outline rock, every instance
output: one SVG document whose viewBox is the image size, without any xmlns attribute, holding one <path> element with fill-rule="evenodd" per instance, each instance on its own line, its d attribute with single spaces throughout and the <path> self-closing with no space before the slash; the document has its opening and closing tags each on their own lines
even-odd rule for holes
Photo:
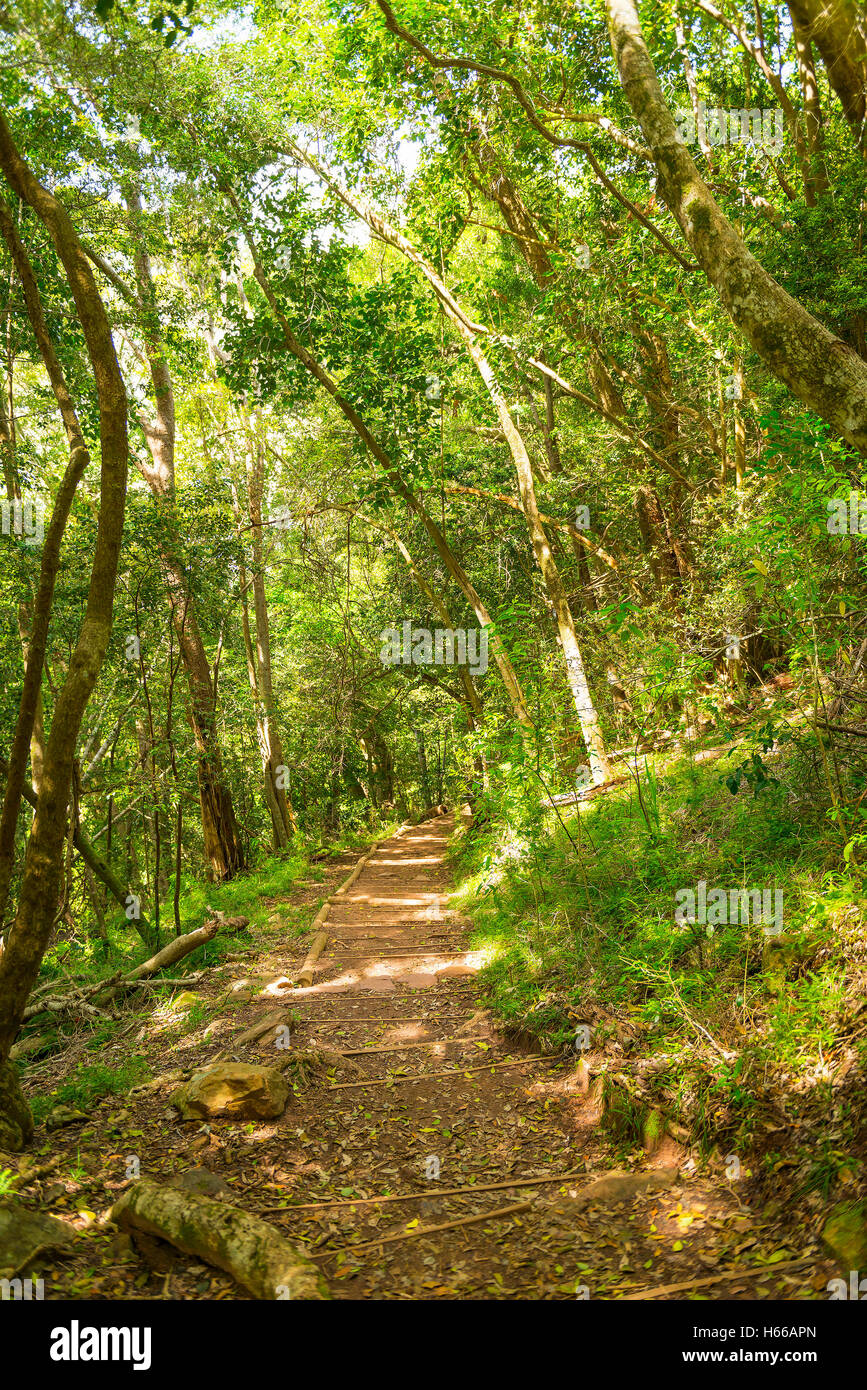
<svg viewBox="0 0 867 1390">
<path fill-rule="evenodd" d="M 676 1168 L 635 1173 L 625 1172 L 612 1172 L 596 1180 L 580 1191 L 575 1199 L 577 1205 L 582 1206 L 597 1202 L 609 1205 L 623 1201 L 632 1200 L 641 1193 L 648 1190 L 672 1186 L 678 1177 Z"/>
<path fill-rule="evenodd" d="M 822 1241 L 844 1270 L 851 1271 L 862 1271 L 867 1269 L 867 1200 L 848 1203 L 839 1203 L 832 1208 L 822 1232 Z"/>
<path fill-rule="evenodd" d="M 9 1060 L 0 1062 L 0 1148 L 15 1152 L 23 1150 L 32 1138 L 34 1128 L 31 1114 L 20 1088 L 17 1070 Z"/>
<path fill-rule="evenodd" d="M 73 1233 L 65 1223 L 52 1217 L 33 1212 L 13 1201 L 0 1204 L 0 1278 L 11 1278 L 30 1264 L 36 1257 L 45 1252 L 68 1247 L 72 1244 Z"/>
<path fill-rule="evenodd" d="M 170 1180 L 169 1185 L 192 1193 L 217 1199 L 233 1195 L 231 1187 L 217 1175 L 204 1168 L 192 1168 L 174 1176 Z"/>
<path fill-rule="evenodd" d="M 87 1114 L 73 1107 L 62 1104 L 58 1104 L 52 1107 L 45 1120 L 46 1129 L 50 1130 L 76 1123 L 81 1123 L 90 1119 Z"/>
<path fill-rule="evenodd" d="M 254 1119 L 272 1118 L 283 1113 L 289 1096 L 289 1088 L 279 1071 L 271 1067 L 242 1063 L 223 1062 L 206 1068 L 194 1074 L 172 1097 L 172 1104 L 180 1111 L 182 1119 L 198 1119 L 216 1117 Z"/>
<path fill-rule="evenodd" d="M 185 991 L 172 1000 L 168 1008 L 175 1012 L 187 1012 L 200 1002 L 200 996 L 192 991 Z"/>
<path fill-rule="evenodd" d="M 643 1146 L 646 1153 L 651 1156 L 658 1151 L 665 1134 L 666 1122 L 658 1110 L 649 1110 L 643 1122 Z"/>
</svg>

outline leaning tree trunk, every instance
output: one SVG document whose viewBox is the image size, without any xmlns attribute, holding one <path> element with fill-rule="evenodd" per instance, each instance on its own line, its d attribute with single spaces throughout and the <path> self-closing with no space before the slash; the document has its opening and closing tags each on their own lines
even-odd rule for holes
<svg viewBox="0 0 867 1390">
<path fill-rule="evenodd" d="M 55 707 L 45 751 L 42 785 L 26 853 L 16 918 L 0 958 L 0 1147 L 21 1148 L 32 1135 L 32 1123 L 8 1057 L 52 931 L 63 882 L 63 855 L 76 746 L 81 723 L 104 660 L 111 633 L 114 594 L 123 528 L 128 464 L 127 399 L 112 340 L 110 326 L 88 262 L 65 208 L 36 179 L 17 151 L 5 119 L 0 114 L 0 167 L 8 183 L 47 228 L 67 278 L 84 336 L 98 398 L 101 460 L 99 517 L 85 614 Z"/>
<path fill-rule="evenodd" d="M 857 449 L 867 454 L 867 365 L 852 348 L 823 326 L 773 279 L 746 247 L 744 241 L 720 209 L 688 151 L 664 97 L 644 39 L 634 0 L 606 0 L 611 40 L 624 92 L 647 142 L 657 172 L 659 191 L 678 223 L 701 268 L 733 322 L 773 374 Z"/>
<path fill-rule="evenodd" d="M 22 290 L 27 313 L 66 432 L 70 458 L 59 487 L 43 544 L 39 582 L 35 600 L 29 611 L 23 682 L 11 748 L 0 822 L 0 924 L 5 915 L 14 860 L 16 830 L 30 752 L 34 773 L 41 778 L 45 755 L 42 722 L 41 684 L 56 577 L 59 571 L 61 545 L 77 487 L 90 460 L 71 395 L 47 326 L 37 282 L 28 256 L 5 201 L 0 198 L 0 231 L 9 249 Z M 15 491 L 15 470 L 4 449 L 7 484 Z M 34 739 L 39 739 L 37 758 L 33 761 Z"/>
<path fill-rule="evenodd" d="M 846 119 L 861 151 L 867 151 L 867 41 L 863 7 L 859 7 L 854 0 L 786 0 L 797 36 L 798 31 L 817 49 L 825 65 L 830 85 L 840 101 Z"/>
<path fill-rule="evenodd" d="M 216 882 L 228 881 L 244 867 L 244 854 L 216 730 L 214 686 L 203 643 L 194 617 L 187 613 L 186 620 L 179 620 L 178 634 L 186 666 L 190 692 L 190 718 L 197 751 L 197 772 L 205 855 L 210 878 Z M 172 589 L 184 581 L 174 568 L 168 566 Z M 172 602 L 173 617 L 178 615 L 178 605 Z"/>
<path fill-rule="evenodd" d="M 7 413 L 0 393 L 0 448 L 3 460 L 3 474 L 8 502 L 21 504 L 23 500 L 19 471 L 17 465 L 14 430 L 12 420 Z M 44 754 L 44 721 L 41 689 L 37 696 L 30 739 L 30 760 L 32 784 L 38 791 L 41 781 Z M 33 605 L 31 599 L 24 597 L 18 603 L 18 627 L 25 670 L 28 662 L 33 619 Z M 35 280 L 31 279 L 30 292 L 34 309 L 40 302 Z M 21 262 L 25 275 L 31 274 L 25 252 Z M 14 240 L 18 240 L 13 222 L 11 229 Z M 23 244 L 19 242 L 20 251 L 24 252 Z M 10 396 L 12 391 L 10 366 Z"/>
<path fill-rule="evenodd" d="M 316 358 L 295 337 L 274 293 L 258 254 L 252 233 L 244 223 L 241 207 L 232 190 L 223 187 L 241 220 L 242 229 L 253 258 L 255 276 L 281 329 L 286 347 L 330 395 L 382 469 L 392 489 L 421 521 L 448 572 L 458 585 L 475 613 L 481 627 L 490 627 L 493 621 L 482 600 L 439 528 L 422 503 L 406 484 L 390 458 L 351 403 L 341 393 L 335 381 Z M 515 716 L 525 733 L 533 728 L 518 677 L 500 638 L 494 629 L 491 644 L 494 658 L 512 705 Z"/>
</svg>

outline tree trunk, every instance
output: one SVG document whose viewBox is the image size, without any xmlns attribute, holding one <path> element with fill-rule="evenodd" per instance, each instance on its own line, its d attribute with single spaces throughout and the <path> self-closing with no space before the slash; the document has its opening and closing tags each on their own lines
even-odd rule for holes
<svg viewBox="0 0 867 1390">
<path fill-rule="evenodd" d="M 256 628 L 255 665 L 259 699 L 257 714 L 267 801 L 271 813 L 275 848 L 286 848 L 297 828 L 286 785 L 287 769 L 276 714 L 273 690 L 270 633 L 266 594 L 263 543 L 262 499 L 264 483 L 264 453 L 261 441 L 251 431 L 248 438 L 247 469 L 248 504 L 251 526 L 252 564 L 252 582 Z"/>
<path fill-rule="evenodd" d="M 103 664 L 111 632 L 113 601 L 123 528 L 128 464 L 127 399 L 114 349 L 109 323 L 86 257 L 65 209 L 36 179 L 18 153 L 4 118 L 0 115 L 0 167 L 8 183 L 46 226 L 64 269 L 84 335 L 98 398 L 101 454 L 99 519 L 85 614 L 56 704 L 45 751 L 42 786 L 26 853 L 17 914 L 0 959 L 0 1145 L 27 1142 L 26 1123 L 22 1128 L 17 1083 L 7 1058 L 52 931 L 62 885 L 64 844 L 76 745 L 84 713 Z M 38 664 L 41 672 L 43 645 Z"/>
<path fill-rule="evenodd" d="M 281 328 L 286 346 L 331 396 L 383 470 L 394 491 L 420 519 L 451 576 L 455 579 L 474 611 L 481 627 L 489 627 L 492 620 L 480 597 L 438 527 L 422 503 L 405 483 L 389 457 L 350 402 L 341 394 L 334 380 L 318 361 L 295 337 L 265 274 L 252 234 L 244 222 L 240 205 L 231 190 L 224 189 L 242 220 L 241 225 L 254 261 L 254 273 Z M 491 643 L 494 657 L 513 707 L 516 718 L 525 730 L 531 730 L 532 726 L 518 678 L 498 635 L 494 633 Z"/>
<path fill-rule="evenodd" d="M 802 401 L 806 403 L 857 449 L 867 453 L 867 365 L 851 348 L 817 321 L 764 270 L 720 209 L 701 176 L 678 131 L 662 91 L 643 36 L 634 0 L 606 0 L 611 40 L 625 95 L 647 141 L 658 176 L 658 188 L 700 265 L 730 317 L 768 368 Z"/>
<path fill-rule="evenodd" d="M 20 803 L 27 770 L 28 753 L 33 753 L 36 739 L 36 757 L 32 764 L 35 779 L 43 774 L 45 753 L 43 744 L 41 686 L 55 584 L 60 564 L 61 544 L 78 484 L 90 460 L 72 399 L 46 323 L 35 275 L 6 203 L 0 197 L 0 231 L 9 248 L 24 295 L 27 312 L 63 423 L 69 446 L 69 461 L 56 495 L 51 520 L 44 537 L 38 592 L 28 615 L 24 674 L 18 713 L 9 756 L 9 767 L 0 821 L 0 925 L 4 919 L 14 862 L 15 840 Z M 0 165 L 16 192 L 21 192 L 14 180 L 15 160 L 22 165 L 7 128 L 0 125 Z M 25 175 L 46 199 L 51 197 L 34 181 L 28 168 Z M 13 489 L 15 472 L 8 460 L 4 460 Z M 97 293 L 88 267 L 93 293 Z M 69 234 L 74 237 L 70 223 Z"/>
<path fill-rule="evenodd" d="M 839 99 L 846 119 L 860 148 L 867 149 L 867 46 L 863 13 L 853 0 L 786 0 L 794 24 L 808 41 L 815 45 L 826 67 L 830 85 Z"/>
</svg>

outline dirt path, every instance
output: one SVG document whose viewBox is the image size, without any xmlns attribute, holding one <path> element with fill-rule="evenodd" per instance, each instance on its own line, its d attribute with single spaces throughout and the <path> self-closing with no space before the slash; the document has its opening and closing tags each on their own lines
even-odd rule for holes
<svg viewBox="0 0 867 1390">
<path fill-rule="evenodd" d="M 766 1238 L 729 1192 L 697 1182 L 646 1188 L 633 1202 L 584 1205 L 584 1189 L 612 1167 L 612 1156 L 596 1125 L 597 1111 L 583 1093 L 574 1059 L 552 1061 L 510 1046 L 479 1006 L 475 975 L 482 961 L 465 948 L 466 925 L 447 906 L 449 878 L 444 861 L 452 820 L 446 816 L 422 824 L 381 845 L 329 920 L 330 941 L 312 988 L 293 992 L 302 1020 L 293 1033 L 293 1045 L 316 1043 L 354 1055 L 330 1084 L 316 1086 L 300 1112 L 307 1159 L 292 1185 L 293 1212 L 257 1207 L 319 1257 L 337 1298 L 469 1298 L 609 1297 L 701 1278 L 760 1256 L 797 1259 L 804 1250 L 779 1248 L 768 1224 Z M 727 1281 L 710 1287 L 710 1297 L 809 1297 L 810 1269 Z M 652 1184 L 670 1181 L 682 1156 L 670 1142 L 644 1168 Z M 413 1194 L 408 1201 L 378 1203 L 353 1200 L 383 1194 Z M 419 1231 L 459 1220 L 466 1224 L 422 1235 Z M 572 1173 L 563 1182 L 527 1182 Z M 477 1190 L 444 1196 L 451 1188 Z"/>
<path fill-rule="evenodd" d="M 131 1250 L 127 1237 L 100 1230 L 92 1215 L 127 1186 L 129 1153 L 141 1156 L 141 1174 L 169 1181 L 192 1177 L 204 1190 L 266 1217 L 319 1261 L 337 1299 L 633 1298 L 748 1266 L 750 1271 L 662 1296 L 773 1299 L 826 1297 L 825 1282 L 835 1272 L 810 1244 L 749 1209 L 735 1184 L 694 1178 L 671 1141 L 650 1162 L 633 1153 L 628 1161 L 646 1180 L 637 1196 L 611 1184 L 592 1205 L 585 1202 L 587 1186 L 619 1166 L 572 1056 L 545 1060 L 508 1041 L 479 1006 L 477 973 L 481 960 L 466 947 L 466 924 L 449 909 L 445 853 L 453 821 L 445 816 L 404 831 L 378 847 L 351 890 L 331 910 L 328 945 L 310 989 L 291 988 L 309 939 L 283 940 L 233 981 L 209 977 L 205 989 L 238 1001 L 202 1031 L 161 1052 L 158 1038 L 145 1041 L 155 1073 L 204 1064 L 218 1054 L 238 1061 L 275 1061 L 275 1034 L 240 1044 L 242 1033 L 280 1007 L 292 1007 L 290 1070 L 297 1092 L 282 1116 L 270 1122 L 183 1125 L 167 1103 L 172 1083 L 102 1105 L 87 1130 L 56 1135 L 50 1149 L 64 1148 L 75 1177 L 33 1190 L 41 1208 L 74 1221 L 84 1235 L 75 1258 L 47 1271 L 47 1298 L 247 1298 L 228 1277 L 169 1250 Z M 351 1055 L 308 1076 L 300 1064 L 312 1045 Z M 364 1200 L 387 1193 L 407 1200 L 379 1202 Z M 465 1223 L 423 1235 L 426 1227 Z M 348 870 L 333 871 L 331 891 Z M 800 1269 L 771 1267 L 802 1260 Z"/>
</svg>

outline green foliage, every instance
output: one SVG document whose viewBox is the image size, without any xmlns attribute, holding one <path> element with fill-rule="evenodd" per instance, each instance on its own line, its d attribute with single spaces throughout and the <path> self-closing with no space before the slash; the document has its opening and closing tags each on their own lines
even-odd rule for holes
<svg viewBox="0 0 867 1390">
<path fill-rule="evenodd" d="M 55 1104 L 59 1103 L 86 1110 L 108 1095 L 124 1095 L 133 1086 L 147 1079 L 147 1067 L 143 1056 L 132 1054 L 119 1066 L 114 1068 L 101 1063 L 80 1063 L 70 1079 L 46 1095 L 37 1095 L 31 1101 L 31 1108 L 36 1122 L 41 1122 Z"/>
<path fill-rule="evenodd" d="M 486 955 L 482 977 L 489 1002 L 503 1019 L 544 1036 L 551 1046 L 569 1045 L 576 1019 L 616 1016 L 617 1027 L 594 1023 L 592 1046 L 601 1049 L 625 1027 L 643 1055 L 702 1056 L 701 1073 L 683 1072 L 674 1108 L 709 1145 L 738 1131 L 744 1141 L 757 1125 L 756 1076 L 813 1078 L 837 1045 L 850 1010 L 846 946 L 834 924 L 864 910 L 856 883 L 837 877 L 834 897 L 828 899 L 828 846 L 805 838 L 805 826 L 785 793 L 787 767 L 776 762 L 778 794 L 758 811 L 720 791 L 721 779 L 710 766 L 683 761 L 662 773 L 656 759 L 647 758 L 642 774 L 645 810 L 634 788 L 610 793 L 560 825 L 552 811 L 519 834 L 509 800 L 460 848 L 456 862 L 463 880 L 457 902 L 474 920 L 473 944 Z M 786 908 L 780 948 L 752 920 L 709 928 L 674 918 L 675 892 L 703 878 L 713 885 L 778 885 Z M 642 1111 L 615 1087 L 610 1093 L 610 1119 L 625 1140 L 641 1138 Z M 652 835 L 645 814 L 648 803 L 654 808 Z M 754 738 L 769 740 L 767 728 L 758 727 Z M 682 1063 L 673 1062 L 672 1085 Z"/>
</svg>

